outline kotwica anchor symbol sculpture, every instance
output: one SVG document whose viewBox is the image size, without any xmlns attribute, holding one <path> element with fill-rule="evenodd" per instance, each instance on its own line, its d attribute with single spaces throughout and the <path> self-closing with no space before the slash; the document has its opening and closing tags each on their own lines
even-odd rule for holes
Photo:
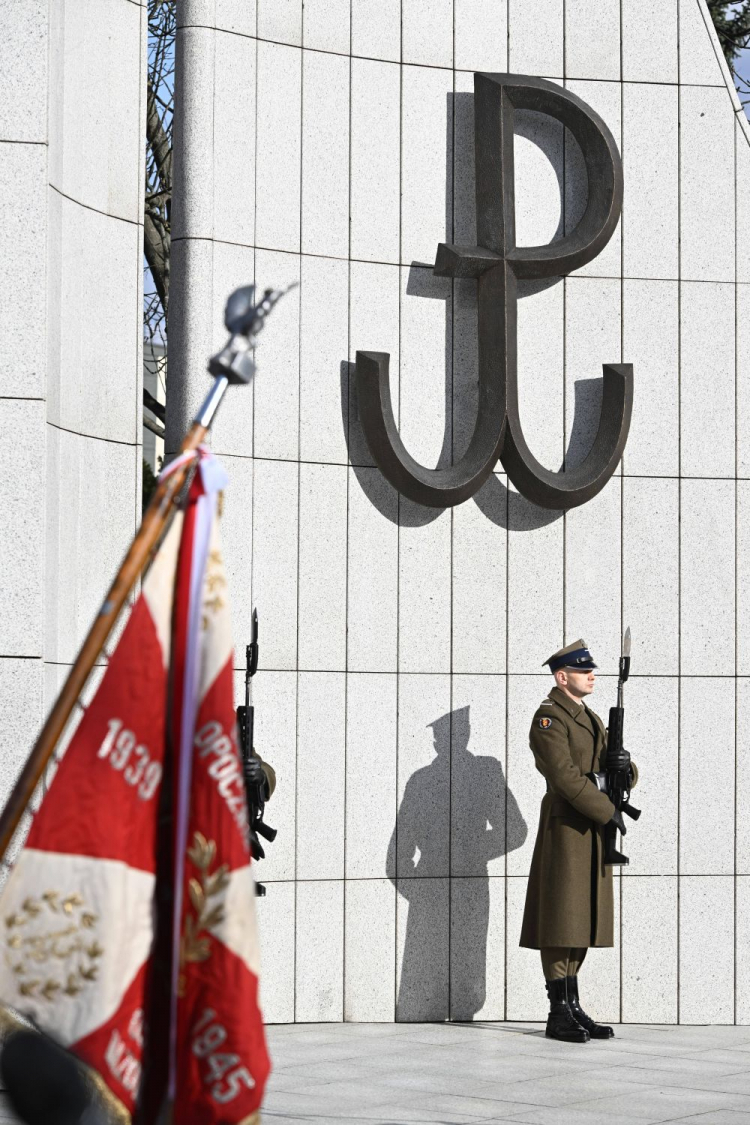
<svg viewBox="0 0 750 1125">
<path fill-rule="evenodd" d="M 626 444 L 632 411 L 633 373 L 631 364 L 604 364 L 602 404 L 598 430 L 591 449 L 583 463 L 562 473 L 548 470 L 537 461 L 528 448 L 519 419 L 517 376 L 517 280 L 562 276 L 588 263 L 604 249 L 616 227 L 622 207 L 623 177 L 621 160 L 614 138 L 600 117 L 576 95 L 550 81 L 522 75 L 478 73 L 474 75 L 476 198 L 478 247 L 439 244 L 434 269 L 437 276 L 478 279 L 479 394 L 477 420 L 467 452 L 454 466 L 428 470 L 411 457 L 400 438 L 391 403 L 388 353 L 357 351 L 356 378 L 361 423 L 374 461 L 401 494 L 421 504 L 437 507 L 454 506 L 475 495 L 500 459 L 512 483 L 526 499 L 544 508 L 559 510 L 581 505 L 595 496 L 612 476 Z M 514 119 L 517 108 L 542 112 L 561 122 L 580 144 L 588 181 L 588 202 L 575 230 L 556 243 L 526 248 L 516 247 L 515 230 Z"/>
</svg>

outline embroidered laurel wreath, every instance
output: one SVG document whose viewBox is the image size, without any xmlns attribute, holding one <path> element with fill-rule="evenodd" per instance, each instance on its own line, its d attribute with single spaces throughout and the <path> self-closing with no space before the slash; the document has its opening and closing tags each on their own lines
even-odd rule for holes
<svg viewBox="0 0 750 1125">
<path fill-rule="evenodd" d="M 96 939 L 94 931 L 99 918 L 87 907 L 80 893 L 72 893 L 64 897 L 58 891 L 48 890 L 38 898 L 28 897 L 20 909 L 5 917 L 5 958 L 18 981 L 18 992 L 21 997 L 50 1002 L 60 995 L 74 997 L 97 977 L 99 966 L 98 962 L 104 951 Z"/>
<path fill-rule="evenodd" d="M 216 841 L 208 841 L 201 833 L 196 831 L 193 838 L 193 845 L 187 849 L 187 856 L 198 871 L 198 878 L 192 877 L 188 886 L 190 901 L 195 914 L 187 912 L 181 946 L 181 963 L 203 961 L 210 957 L 211 947 L 208 932 L 224 920 L 224 908 L 221 901 L 210 902 L 224 892 L 229 883 L 228 868 L 225 863 L 212 872 L 211 868 L 216 858 Z"/>
</svg>

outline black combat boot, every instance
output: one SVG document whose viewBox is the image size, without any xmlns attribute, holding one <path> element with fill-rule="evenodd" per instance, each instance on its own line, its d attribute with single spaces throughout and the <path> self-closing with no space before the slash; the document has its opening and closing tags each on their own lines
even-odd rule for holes
<svg viewBox="0 0 750 1125">
<path fill-rule="evenodd" d="M 568 1003 L 577 1023 L 588 1032 L 591 1038 L 598 1039 L 606 1039 L 614 1037 L 613 1027 L 606 1025 L 602 1025 L 594 1021 L 582 1008 L 579 1001 L 577 976 L 570 976 L 565 978 L 566 982 Z"/>
<path fill-rule="evenodd" d="M 547 1037 L 569 1042 L 586 1043 L 590 1038 L 589 1032 L 577 1022 L 570 1009 L 566 995 L 566 977 L 546 981 L 546 987 L 550 1002 L 550 1012 L 548 1017 L 545 1035 Z"/>
</svg>

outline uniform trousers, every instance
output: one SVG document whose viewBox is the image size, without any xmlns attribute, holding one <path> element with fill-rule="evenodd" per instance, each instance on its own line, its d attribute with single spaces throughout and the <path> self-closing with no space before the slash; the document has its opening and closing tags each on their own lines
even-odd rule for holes
<svg viewBox="0 0 750 1125">
<path fill-rule="evenodd" d="M 569 976 L 576 976 L 585 958 L 587 952 L 587 948 L 547 947 L 542 947 L 540 951 L 545 980 L 559 979 Z"/>
</svg>

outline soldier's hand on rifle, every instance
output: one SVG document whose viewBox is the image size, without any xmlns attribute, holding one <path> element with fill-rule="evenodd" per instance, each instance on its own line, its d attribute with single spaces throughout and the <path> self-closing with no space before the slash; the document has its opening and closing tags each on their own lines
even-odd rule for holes
<svg viewBox="0 0 750 1125">
<path fill-rule="evenodd" d="M 265 786 L 266 782 L 266 775 L 263 769 L 261 761 L 257 756 L 252 755 L 247 758 L 244 763 L 244 773 L 247 783 L 251 785 L 260 785 Z"/>
<path fill-rule="evenodd" d="M 615 809 L 610 822 L 615 824 L 617 828 L 624 837 L 627 831 L 622 814 L 619 809 Z"/>
<path fill-rule="evenodd" d="M 616 752 L 607 756 L 607 768 L 610 769 L 624 772 L 629 771 L 631 759 L 629 752 L 623 747 Z"/>
</svg>

